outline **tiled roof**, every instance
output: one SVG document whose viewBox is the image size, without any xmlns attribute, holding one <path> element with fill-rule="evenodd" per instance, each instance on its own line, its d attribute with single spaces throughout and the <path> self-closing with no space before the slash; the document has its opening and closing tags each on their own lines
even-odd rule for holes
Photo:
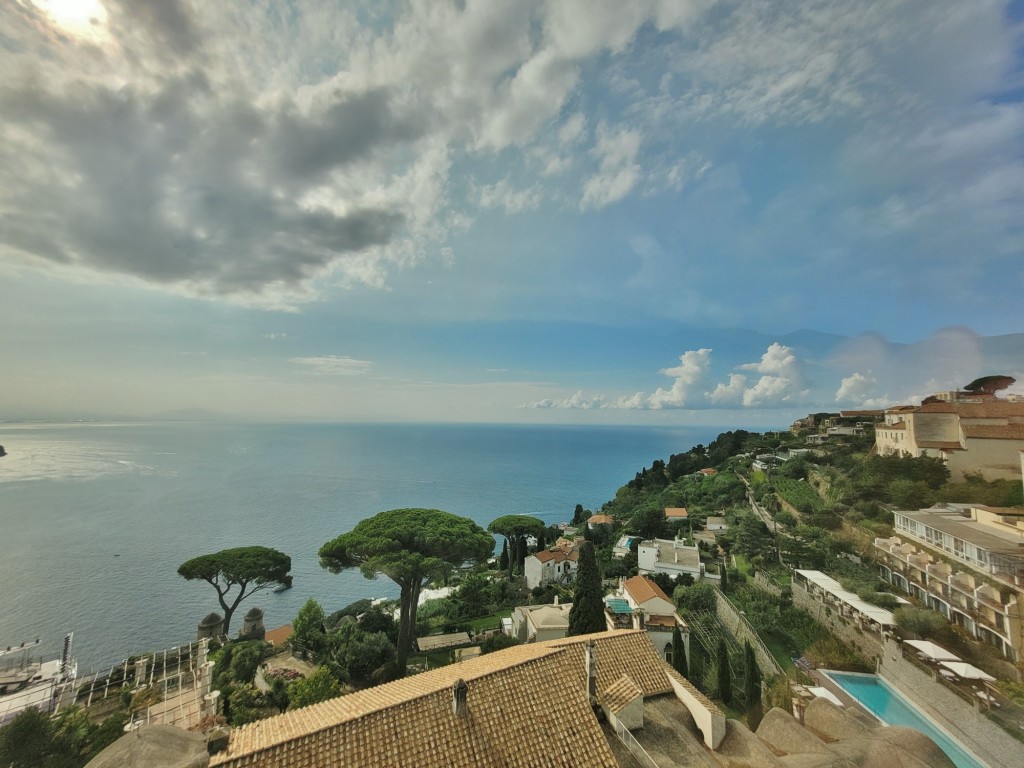
<svg viewBox="0 0 1024 768">
<path fill-rule="evenodd" d="M 567 560 L 574 561 L 578 561 L 578 551 L 574 550 L 568 553 L 561 549 L 556 549 L 552 550 L 542 550 L 534 553 L 534 556 L 543 563 L 551 561 L 560 562 Z"/>
<path fill-rule="evenodd" d="M 688 512 L 686 508 L 665 508 L 664 512 L 666 519 L 680 519 L 688 517 Z"/>
<path fill-rule="evenodd" d="M 661 659 L 643 630 L 617 630 L 613 631 L 546 641 L 538 645 L 568 650 L 576 663 L 565 663 L 570 669 L 577 670 L 580 676 L 581 684 L 585 686 L 585 656 L 587 643 L 592 639 L 597 643 L 596 660 L 597 690 L 602 691 L 607 689 L 623 675 L 628 675 L 640 689 L 645 697 L 671 692 L 672 688 L 666 675 L 672 668 Z"/>
<path fill-rule="evenodd" d="M 450 665 L 242 726 L 231 733 L 228 751 L 212 756 L 210 765 L 232 768 L 326 768 L 386 766 L 390 768 L 429 768 L 436 766 L 508 767 L 585 765 L 600 768 L 616 768 L 616 761 L 591 710 L 587 695 L 585 659 L 587 642 L 594 640 L 597 691 L 607 691 L 625 674 L 645 696 L 671 692 L 670 667 L 661 660 L 643 631 L 624 630 L 524 645 Z M 453 714 L 451 686 L 460 678 L 467 683 L 467 716 Z M 537 749 L 523 749 L 523 744 L 544 745 Z"/>
<path fill-rule="evenodd" d="M 713 468 L 704 468 L 699 470 L 698 469 L 698 473 L 710 476 L 715 475 L 719 472 Z"/>
<path fill-rule="evenodd" d="M 605 514 L 597 514 L 591 516 L 587 521 L 589 525 L 604 524 L 611 524 L 615 522 L 614 518 L 612 516 Z"/>
<path fill-rule="evenodd" d="M 599 699 L 601 703 L 614 713 L 619 712 L 637 698 L 642 696 L 642 690 L 624 673 L 618 680 L 601 693 Z"/>
<path fill-rule="evenodd" d="M 920 406 L 916 409 L 916 413 L 946 413 L 957 414 L 962 418 L 1002 418 L 1014 416 L 1024 416 L 1024 402 L 1013 402 L 998 400 L 978 403 L 948 402 L 931 403 Z"/>
<path fill-rule="evenodd" d="M 641 575 L 638 575 L 624 581 L 622 586 L 633 598 L 639 605 L 655 597 L 671 602 L 671 600 L 659 586 L 651 580 Z"/>
<path fill-rule="evenodd" d="M 986 439 L 1003 439 L 1024 440 L 1024 424 L 1018 424 L 1017 423 L 1002 425 L 964 424 L 962 428 L 964 436 L 969 438 Z"/>
</svg>

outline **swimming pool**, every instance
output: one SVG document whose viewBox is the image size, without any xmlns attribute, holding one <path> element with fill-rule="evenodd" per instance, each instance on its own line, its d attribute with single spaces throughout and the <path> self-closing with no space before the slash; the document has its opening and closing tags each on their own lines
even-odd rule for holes
<svg viewBox="0 0 1024 768">
<path fill-rule="evenodd" d="M 876 675 L 868 674 L 820 670 L 824 674 L 885 724 L 911 727 L 929 736 L 950 758 L 958 768 L 986 768 L 986 764 L 982 762 L 951 737 L 886 682 Z"/>
</svg>

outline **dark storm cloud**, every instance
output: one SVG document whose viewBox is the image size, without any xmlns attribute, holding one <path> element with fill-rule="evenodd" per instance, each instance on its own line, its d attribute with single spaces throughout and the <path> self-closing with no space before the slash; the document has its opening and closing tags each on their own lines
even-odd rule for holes
<svg viewBox="0 0 1024 768">
<path fill-rule="evenodd" d="M 140 27 L 146 31 L 151 38 L 178 56 L 185 56 L 194 52 L 201 45 L 201 35 L 191 7 L 181 0 L 106 0 L 106 4 L 116 26 L 135 30 Z"/>
<path fill-rule="evenodd" d="M 365 155 L 380 145 L 414 140 L 424 133 L 423 124 L 396 115 L 392 107 L 389 90 L 376 89 L 346 97 L 329 106 L 323 114 L 314 119 L 291 112 L 282 114 L 276 122 L 273 139 L 275 162 L 285 175 L 301 178 L 314 177 Z"/>
<path fill-rule="evenodd" d="M 72 263 L 161 283 L 181 283 L 212 294 L 260 294 L 270 287 L 293 289 L 344 256 L 389 242 L 404 223 L 402 212 L 352 204 L 342 213 L 298 200 L 311 187 L 303 182 L 340 164 L 365 156 L 386 141 L 398 141 L 411 134 L 401 123 L 394 130 L 385 95 L 377 92 L 327 110 L 325 117 L 307 118 L 289 105 L 278 114 L 262 112 L 241 99 L 217 93 L 201 74 L 188 74 L 149 88 L 129 85 L 118 90 L 82 83 L 60 94 L 37 87 L 0 91 L 0 110 L 11 117 L 1 154 L 0 175 L 9 223 L 0 233 L 0 241 L 24 254 L 53 263 Z"/>
</svg>

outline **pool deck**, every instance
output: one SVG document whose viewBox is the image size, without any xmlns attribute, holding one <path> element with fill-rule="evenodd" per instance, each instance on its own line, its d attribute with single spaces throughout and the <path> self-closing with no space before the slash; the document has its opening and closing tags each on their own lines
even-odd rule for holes
<svg viewBox="0 0 1024 768">
<path fill-rule="evenodd" d="M 855 709 L 868 715 L 872 720 L 879 721 L 877 716 L 849 695 L 845 690 L 840 687 L 830 678 L 816 669 L 804 670 L 815 682 L 816 686 L 824 687 L 839 699 L 848 708 Z"/>
</svg>

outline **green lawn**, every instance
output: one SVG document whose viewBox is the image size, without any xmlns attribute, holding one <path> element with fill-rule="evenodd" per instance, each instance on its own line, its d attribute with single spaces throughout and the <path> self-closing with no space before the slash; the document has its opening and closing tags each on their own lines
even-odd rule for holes
<svg viewBox="0 0 1024 768">
<path fill-rule="evenodd" d="M 469 623 L 475 633 L 488 630 L 500 629 L 501 625 L 501 619 L 511 616 L 512 608 L 506 608 L 484 617 L 472 620 Z"/>
<path fill-rule="evenodd" d="M 781 638 L 772 633 L 770 634 L 762 634 L 760 637 L 781 667 L 787 673 L 795 668 L 791 655 L 792 648 L 790 647 L 792 642 L 789 638 Z"/>
</svg>

